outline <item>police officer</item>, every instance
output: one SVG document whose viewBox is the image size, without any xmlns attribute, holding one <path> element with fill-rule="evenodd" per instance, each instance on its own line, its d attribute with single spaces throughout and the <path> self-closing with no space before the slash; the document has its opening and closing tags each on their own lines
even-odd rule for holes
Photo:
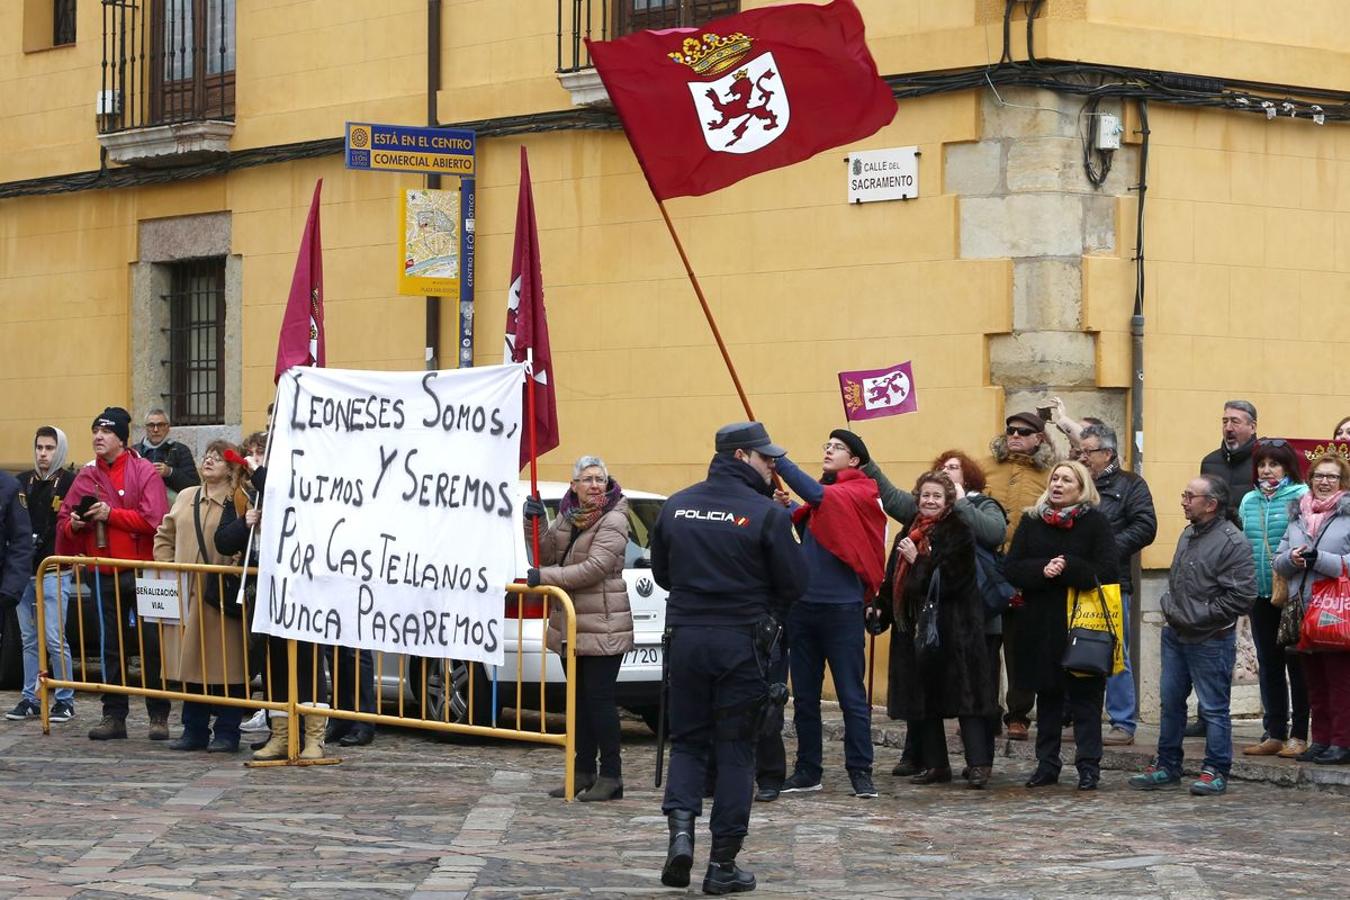
<svg viewBox="0 0 1350 900">
<path fill-rule="evenodd" d="M 740 422 L 718 429 L 707 479 L 669 497 L 650 537 L 654 580 L 669 591 L 665 618 L 671 633 L 667 656 L 672 744 L 669 777 L 662 809 L 669 821 L 670 841 L 661 881 L 670 887 L 687 887 L 693 854 L 694 819 L 701 814 L 706 770 L 711 754 L 717 761 L 710 826 L 712 846 L 702 891 L 717 894 L 754 890 L 755 877 L 734 865 L 748 827 L 754 782 L 756 732 L 769 702 L 764 641 L 757 648 L 755 635 L 772 634 L 789 604 L 804 592 L 806 567 L 792 530 L 788 511 L 773 499 L 771 481 L 775 459 L 786 454 L 757 422 Z"/>
</svg>

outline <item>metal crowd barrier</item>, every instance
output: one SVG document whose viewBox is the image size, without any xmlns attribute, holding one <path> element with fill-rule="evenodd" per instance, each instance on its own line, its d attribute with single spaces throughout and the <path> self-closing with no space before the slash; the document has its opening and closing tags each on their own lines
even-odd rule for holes
<svg viewBox="0 0 1350 900">
<path fill-rule="evenodd" d="M 195 629 L 188 628 L 189 608 L 202 594 L 204 580 L 214 578 L 226 604 L 236 600 L 223 577 L 257 570 L 236 567 L 102 558 L 50 556 L 40 564 L 36 587 L 39 689 L 43 733 L 50 734 L 51 691 L 62 688 L 285 712 L 290 721 L 286 759 L 248 762 L 252 767 L 340 763 L 340 758 L 300 759 L 303 715 L 554 745 L 563 748 L 565 798 L 573 799 L 574 781 L 576 616 L 570 597 L 558 587 L 507 585 L 505 631 L 516 638 L 514 665 L 492 667 L 449 659 L 372 654 L 375 712 L 360 711 L 362 692 L 359 651 L 287 640 L 284 699 L 277 683 L 280 665 L 268 665 L 266 639 L 247 630 L 253 611 L 245 608 L 238 619 L 218 614 L 213 634 L 201 614 L 194 615 Z M 146 618 L 136 611 L 135 579 L 148 577 L 175 581 L 179 618 L 172 621 Z M 60 633 L 66 637 L 72 659 L 58 652 L 52 665 L 45 622 L 47 581 L 69 593 L 73 612 L 58 605 Z M 177 660 L 165 659 L 166 638 L 171 654 L 192 641 L 207 677 L 203 685 L 166 677 L 179 671 Z M 561 605 L 566 621 L 565 655 L 560 659 L 543 648 L 550 608 Z M 313 702 L 298 701 L 301 647 L 307 650 L 309 682 L 318 694 Z M 548 730 L 550 682 L 555 689 L 551 710 L 565 715 L 562 732 Z M 525 666 L 525 651 L 539 650 L 538 682 Z M 105 671 L 102 644 L 108 644 L 116 671 Z M 348 703 L 336 703 L 346 678 L 351 678 Z M 527 727 L 522 712 L 538 710 L 537 727 Z M 235 647 L 242 667 L 237 675 L 228 663 Z M 502 722 L 497 710 L 512 705 L 515 713 Z M 206 662 L 208 649 L 220 651 L 213 665 Z M 138 656 L 138 670 L 128 664 Z"/>
</svg>

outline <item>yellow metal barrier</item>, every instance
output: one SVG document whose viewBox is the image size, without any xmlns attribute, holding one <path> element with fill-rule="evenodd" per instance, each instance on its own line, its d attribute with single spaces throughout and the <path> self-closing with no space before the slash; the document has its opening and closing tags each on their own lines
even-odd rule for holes
<svg viewBox="0 0 1350 900">
<path fill-rule="evenodd" d="M 397 662 L 395 716 L 384 712 L 384 654 L 373 653 L 375 712 L 362 712 L 360 665 L 349 665 L 351 676 L 344 672 L 342 648 L 286 641 L 285 694 L 282 700 L 268 652 L 244 626 L 252 620 L 247 607 L 238 618 L 224 616 L 200 601 L 204 578 L 216 578 L 218 594 L 235 603 L 222 577 L 243 572 L 239 567 L 100 558 L 51 556 L 41 563 L 36 583 L 39 687 L 43 732 L 50 734 L 50 691 L 61 688 L 271 710 L 289 718 L 286 759 L 250 762 L 254 766 L 333 764 L 339 758 L 300 759 L 301 715 L 557 745 L 565 750 L 564 797 L 573 800 L 574 782 L 576 616 L 570 597 L 557 587 L 508 585 L 508 604 L 514 603 L 516 641 L 515 678 L 504 681 L 502 668 L 490 683 L 485 668 L 473 662 L 400 656 Z M 148 574 L 176 579 L 179 617 L 174 623 L 127 615 L 136 608 L 134 579 Z M 75 599 L 74 618 L 58 603 L 60 633 L 67 638 L 70 624 L 77 626 L 68 669 L 64 651 L 57 654 L 57 665 L 49 668 L 44 596 L 48 580 Z M 552 603 L 562 608 L 566 627 L 560 682 L 548 680 L 550 656 L 544 643 Z M 181 667 L 162 653 L 168 636 L 170 648 L 181 651 L 189 640 L 199 655 L 203 683 L 186 683 L 176 677 Z M 521 710 L 533 704 L 533 680 L 526 680 L 524 657 L 538 649 L 538 729 L 525 728 Z M 547 730 L 549 683 L 562 690 L 563 732 Z M 493 719 L 510 698 L 515 709 L 514 728 L 479 717 L 483 690 L 494 692 L 487 705 Z M 305 649 L 311 694 L 331 697 L 333 704 L 298 701 L 301 647 Z M 340 708 L 336 702 L 344 676 L 352 679 L 351 708 Z M 114 673 L 104 671 L 102 645 L 107 644 L 117 664 Z M 232 673 L 229 659 L 237 641 L 242 670 Z M 130 656 L 140 656 L 139 678 L 128 669 Z M 208 650 L 220 649 L 219 666 L 208 665 Z M 94 605 L 91 624 L 84 605 L 90 599 Z M 109 618 L 122 626 L 109 636 Z M 208 634 L 207 618 L 215 619 L 215 633 Z M 405 706 L 408 695 L 416 701 L 415 710 Z M 464 695 L 457 693 L 458 679 L 464 679 Z M 359 660 L 360 651 L 348 650 L 352 660 Z M 261 674 L 252 663 L 262 662 Z"/>
</svg>

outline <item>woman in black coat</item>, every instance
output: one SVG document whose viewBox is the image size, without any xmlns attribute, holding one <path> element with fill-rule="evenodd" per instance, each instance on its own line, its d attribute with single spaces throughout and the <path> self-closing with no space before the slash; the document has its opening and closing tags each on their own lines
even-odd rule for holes
<svg viewBox="0 0 1350 900">
<path fill-rule="evenodd" d="M 1036 505 L 1024 511 L 1005 561 L 1005 577 L 1019 589 L 1024 603 L 1015 651 L 1018 687 L 1036 692 L 1038 767 L 1026 784 L 1029 789 L 1057 783 L 1062 763 L 1060 756 L 1061 732 L 1067 710 L 1073 721 L 1080 790 L 1095 790 L 1099 782 L 1102 747 L 1101 722 L 1105 685 L 1105 677 L 1082 677 L 1066 672 L 1061 665 L 1067 643 L 1068 625 L 1067 597 L 1069 588 L 1090 589 L 1118 581 L 1118 554 L 1108 519 L 1095 508 L 1100 498 L 1088 470 L 1079 462 L 1060 462 L 1050 473 L 1047 489 Z"/>
<path fill-rule="evenodd" d="M 962 517 L 953 513 L 957 490 L 947 474 L 930 472 L 919 477 L 914 490 L 919 514 L 895 540 L 873 617 L 894 624 L 890 638 L 888 715 L 905 720 L 916 741 L 924 767 L 909 779 L 914 785 L 947 782 L 953 779 L 947 753 L 944 718 L 959 718 L 970 788 L 982 788 L 987 784 L 992 768 L 992 744 L 987 735 L 996 707 L 984 637 L 984 605 L 975 580 L 974 537 Z M 921 647 L 917 640 L 926 616 L 921 612 L 929 602 L 936 602 L 937 648 Z"/>
</svg>

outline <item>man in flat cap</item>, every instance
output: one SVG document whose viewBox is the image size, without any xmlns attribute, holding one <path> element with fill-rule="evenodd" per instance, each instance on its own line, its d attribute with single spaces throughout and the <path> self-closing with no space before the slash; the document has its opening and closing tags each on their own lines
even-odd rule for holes
<svg viewBox="0 0 1350 900">
<path fill-rule="evenodd" d="M 134 560 L 153 560 L 153 539 L 168 509 L 166 488 L 155 467 L 128 447 L 131 415 L 122 407 L 109 407 L 95 417 L 91 427 L 95 458 L 79 470 L 58 512 L 58 548 L 73 548 L 78 555 Z M 139 639 L 132 623 L 136 607 L 135 570 L 96 566 L 91 582 L 99 609 L 103 679 L 105 683 L 141 686 L 141 679 L 130 677 L 119 647 L 143 648 L 142 670 L 145 686 L 156 690 L 163 687 L 157 629 L 142 627 Z M 109 693 L 102 696 L 103 718 L 89 733 L 90 740 L 125 739 L 129 702 L 126 694 Z M 168 740 L 169 701 L 147 696 L 145 702 L 150 721 L 149 739 Z"/>
<path fill-rule="evenodd" d="M 771 481 L 776 460 L 785 454 L 758 422 L 741 422 L 719 428 L 707 479 L 669 497 L 651 533 L 651 558 L 654 580 L 669 591 L 666 610 L 669 719 L 672 744 L 669 775 L 662 809 L 669 822 L 669 845 L 660 880 L 669 887 L 687 887 L 693 859 L 695 817 L 701 814 L 709 759 L 715 758 L 716 768 L 710 824 L 712 847 L 702 890 L 717 894 L 754 890 L 755 877 L 734 864 L 748 830 L 755 773 L 755 744 L 773 695 L 786 696 L 784 685 L 770 692 L 769 669 L 785 610 L 803 593 L 806 568 L 785 507 L 775 501 Z"/>
<path fill-rule="evenodd" d="M 996 437 L 990 444 L 991 456 L 980 464 L 987 479 L 985 492 L 1002 506 L 1009 520 L 1005 543 L 1010 542 L 1023 509 L 1035 504 L 1046 488 L 1049 472 L 1057 460 L 1057 453 L 1045 433 L 1045 422 L 1036 411 L 1014 413 L 1006 418 L 1004 434 Z M 1020 622 L 1018 610 L 1011 607 L 1002 617 L 1004 659 L 1007 679 L 1006 710 L 1003 719 L 1009 739 L 1027 741 L 1031 710 L 1035 702 L 1034 694 L 1014 687 L 1016 664 L 1012 649 Z"/>
<path fill-rule="evenodd" d="M 845 720 L 845 763 L 854 796 L 867 799 L 878 796 L 872 778 L 871 711 L 866 693 L 864 608 L 876 594 L 884 575 L 886 514 L 881 507 L 878 484 L 861 469 L 872 461 L 863 439 L 847 429 L 835 429 L 823 446 L 822 474 L 818 481 L 784 456 L 775 467 L 784 481 L 805 503 L 792 509 L 792 517 L 802 541 L 809 571 L 807 593 L 793 608 L 788 621 L 789 653 L 797 747 L 794 770 L 782 786 L 782 793 L 807 792 L 821 790 L 823 742 L 820 702 L 827 663 Z"/>
</svg>

